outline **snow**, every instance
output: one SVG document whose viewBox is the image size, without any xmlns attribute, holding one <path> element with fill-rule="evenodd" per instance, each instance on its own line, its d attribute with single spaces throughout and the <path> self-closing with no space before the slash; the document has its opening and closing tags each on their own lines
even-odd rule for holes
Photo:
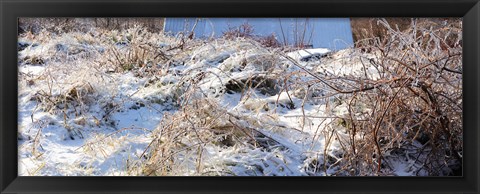
<svg viewBox="0 0 480 194">
<path fill-rule="evenodd" d="M 298 61 L 308 61 L 310 57 L 311 58 L 319 59 L 323 56 L 331 52 L 329 49 L 323 48 L 315 48 L 313 49 L 304 49 L 291 52 L 287 53 L 288 56 Z"/>
<path fill-rule="evenodd" d="M 225 92 L 224 86 L 231 80 L 245 80 L 254 76 L 269 76 L 282 73 L 289 74 L 299 69 L 286 68 L 287 59 L 274 57 L 274 53 L 246 40 L 230 41 L 213 41 L 200 45 L 184 56 L 177 56 L 180 61 L 179 65 L 169 65 L 165 71 L 170 73 L 141 78 L 130 72 L 103 73 L 90 59 L 103 56 L 97 49 L 103 50 L 108 47 L 107 43 L 94 40 L 87 41 L 75 37 L 80 35 L 67 34 L 59 37 L 51 37 L 51 41 L 40 42 L 37 47 L 28 47 L 20 52 L 20 58 L 42 56 L 47 62 L 43 65 L 19 63 L 19 113 L 18 118 L 19 138 L 18 142 L 19 156 L 19 176 L 117 176 L 142 175 L 141 168 L 144 161 L 142 157 L 155 136 L 154 132 L 166 113 L 172 114 L 180 110 L 174 105 L 178 99 L 185 99 L 183 83 L 190 83 L 203 74 L 201 81 L 195 82 L 199 92 L 195 94 L 215 101 L 229 113 L 253 120 L 258 120 L 258 132 L 265 136 L 264 140 L 273 144 L 269 148 L 235 145 L 230 147 L 210 145 L 204 146 L 204 162 L 211 175 L 264 176 L 303 176 L 310 175 L 321 176 L 334 174 L 339 170 L 333 163 L 343 160 L 337 157 L 343 150 L 338 140 L 327 143 L 325 134 L 329 134 L 327 123 L 333 119 L 318 118 L 330 114 L 326 104 L 305 97 L 305 92 L 280 91 L 273 95 L 255 90 Z M 318 72 L 320 67 L 333 74 L 359 74 L 361 67 L 360 63 L 342 61 L 349 53 L 345 51 L 335 52 L 332 63 L 321 63 L 304 60 L 310 57 L 323 56 L 332 52 L 327 49 L 321 48 L 294 51 L 286 54 L 301 63 Z M 58 109 L 49 110 L 44 103 L 49 100 L 37 101 L 32 99 L 39 95 L 60 96 L 70 91 L 73 86 L 78 91 L 83 87 L 87 87 L 85 95 L 74 110 L 71 106 Z M 60 42 L 63 50 L 69 50 L 80 45 L 88 55 L 80 56 L 73 54 L 56 62 L 63 54 L 56 51 Z M 395 174 L 401 176 L 412 176 L 409 164 L 398 162 L 395 166 Z M 185 167 L 178 175 L 195 175 L 195 164 L 185 162 Z M 173 37 L 161 37 L 162 43 L 153 42 L 157 45 L 174 45 L 177 40 Z M 346 114 L 347 110 L 343 104 L 331 110 L 337 115 Z M 300 75 L 299 80 L 307 81 L 311 79 Z M 334 161 L 326 165 L 325 157 Z M 249 121 L 243 121 L 244 125 L 250 125 Z M 88 90 L 88 85 L 92 86 L 92 91 Z M 153 77 L 159 78 L 150 83 Z M 279 87 L 282 83 L 278 82 L 275 86 Z"/>
</svg>

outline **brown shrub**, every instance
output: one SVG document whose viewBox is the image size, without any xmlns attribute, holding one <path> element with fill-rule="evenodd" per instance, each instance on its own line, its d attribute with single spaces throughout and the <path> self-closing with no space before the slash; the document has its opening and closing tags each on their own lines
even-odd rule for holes
<svg viewBox="0 0 480 194">
<path fill-rule="evenodd" d="M 23 34 L 29 32 L 36 34 L 38 34 L 41 30 L 45 30 L 49 32 L 60 33 L 64 33 L 76 31 L 87 32 L 93 28 L 105 30 L 123 30 L 139 26 L 151 32 L 160 32 L 163 30 L 164 22 L 164 18 L 64 18 L 58 17 L 60 18 L 19 18 L 19 23 L 18 33 Z"/>
<path fill-rule="evenodd" d="M 409 27 L 402 30 L 389 24 L 388 20 L 381 19 L 378 23 L 384 31 L 384 39 L 378 38 L 358 42 L 357 47 L 352 53 L 351 58 L 361 58 L 363 67 L 361 75 L 340 75 L 321 76 L 310 72 L 318 81 L 317 88 L 329 88 L 332 92 L 325 96 L 336 96 L 340 104 L 346 105 L 348 113 L 336 119 L 340 127 L 346 128 L 348 134 L 344 141 L 343 167 L 339 172 L 345 172 L 345 175 L 380 175 L 389 174 L 394 167 L 388 163 L 401 157 L 412 158 L 408 162 L 421 167 L 414 173 L 433 176 L 440 175 L 452 175 L 461 171 L 463 137 L 462 114 L 462 67 L 461 20 L 453 20 L 442 24 L 428 25 L 424 22 L 413 21 Z M 365 54 L 363 50 L 369 50 L 370 54 Z"/>
<path fill-rule="evenodd" d="M 389 30 L 383 25 L 379 23 L 381 18 L 352 18 L 351 23 L 353 38 L 356 47 L 360 47 L 366 45 L 374 43 L 373 40 L 369 42 L 365 42 L 366 39 L 379 39 L 380 41 L 384 41 L 392 37 L 390 33 L 389 35 Z M 388 22 L 392 29 L 402 32 L 406 30 L 411 30 L 411 26 L 412 22 L 415 22 L 417 26 L 427 28 L 431 27 L 436 28 L 441 28 L 447 25 L 455 25 L 455 27 L 458 27 L 458 22 L 462 20 L 459 18 L 398 18 L 383 18 Z"/>
</svg>

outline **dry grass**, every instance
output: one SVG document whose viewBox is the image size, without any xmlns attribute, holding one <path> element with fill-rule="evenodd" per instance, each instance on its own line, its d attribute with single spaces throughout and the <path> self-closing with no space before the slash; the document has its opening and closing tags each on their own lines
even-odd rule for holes
<svg viewBox="0 0 480 194">
<path fill-rule="evenodd" d="M 99 30 L 116 30 L 127 29 L 132 28 L 136 26 L 142 26 L 142 28 L 147 30 L 151 32 L 160 32 L 163 30 L 164 22 L 164 18 L 19 18 L 19 33 L 31 33 L 36 34 L 40 32 L 44 29 L 50 32 L 56 33 L 58 34 L 72 32 L 88 32 L 92 29 Z"/>
<path fill-rule="evenodd" d="M 347 106 L 347 114 L 339 119 L 339 124 L 347 129 L 348 137 L 345 141 L 345 146 L 343 170 L 351 175 L 376 175 L 389 174 L 393 167 L 388 163 L 393 157 L 403 156 L 407 158 L 416 158 L 407 161 L 421 166 L 416 174 L 440 175 L 454 174 L 462 160 L 462 137 L 463 133 L 462 120 L 462 69 L 461 24 L 456 20 L 439 28 L 419 25 L 415 21 L 406 32 L 391 27 L 386 20 L 378 20 L 387 29 L 388 39 L 368 39 L 368 45 L 357 49 L 358 51 L 367 50 L 375 56 L 364 61 L 363 76 L 339 76 L 317 77 L 322 86 L 332 89 L 332 95 L 345 95 L 339 102 Z M 351 54 L 354 59 L 365 54 Z M 374 67 L 375 71 L 368 71 L 366 67 Z M 446 43 L 446 40 L 451 40 L 455 37 L 453 43 Z"/>
<path fill-rule="evenodd" d="M 148 96 L 151 103 L 172 104 L 171 111 L 165 111 L 161 123 L 150 132 L 152 140 L 139 157 L 127 159 L 125 172 L 130 175 L 236 175 L 231 168 L 239 163 L 215 159 L 212 149 L 246 155 L 259 152 L 268 153 L 269 164 L 251 162 L 252 174 L 269 175 L 268 168 L 285 172 L 288 167 L 286 160 L 276 157 L 290 149 L 264 131 L 285 135 L 290 130 L 299 134 L 312 133 L 302 144 L 311 146 L 305 152 L 302 168 L 307 175 L 332 175 L 353 176 L 393 174 L 394 161 L 405 160 L 418 175 L 458 175 L 457 171 L 461 170 L 463 136 L 462 115 L 462 53 L 461 20 L 449 20 L 445 23 L 422 20 L 401 20 L 398 27 L 387 20 L 364 20 L 356 36 L 357 48 L 336 53 L 311 64 L 316 65 L 312 70 L 285 55 L 285 51 L 292 48 L 281 47 L 271 36 L 261 40 L 251 35 L 253 31 L 247 24 L 226 32 L 225 37 L 212 40 L 196 40 L 184 35 L 172 37 L 152 32 L 140 26 L 112 31 L 121 23 L 100 19 L 77 27 L 61 19 L 47 22 L 58 26 L 46 26 L 37 33 L 32 29 L 21 36 L 26 39 L 34 39 L 45 48 L 40 52 L 22 55 L 19 60 L 25 63 L 49 64 L 46 73 L 36 76 L 21 74 L 22 87 L 39 87 L 31 99 L 38 102 L 38 109 L 63 119 L 63 126 L 72 137 L 82 137 L 82 126 L 111 126 L 109 116 L 123 105 L 112 100 L 122 95 L 115 91 L 122 82 L 112 76 L 131 72 L 137 78 L 148 78 L 144 87 L 122 98 L 129 100 L 136 92 L 149 87 L 156 87 L 158 92 Z M 99 135 L 81 147 L 91 155 L 110 155 L 126 140 L 116 139 L 116 134 L 129 129 L 121 129 L 109 135 Z M 299 109 L 301 114 L 291 117 L 298 117 L 299 129 L 281 126 L 278 109 Z M 33 153 L 40 157 L 40 146 L 42 130 L 47 120 L 32 120 L 38 129 L 33 139 Z M 240 99 L 237 106 L 233 109 L 219 103 L 218 98 L 225 94 L 240 94 Z M 63 36 L 62 42 L 50 43 L 49 31 L 61 34 L 69 30 L 88 33 Z M 307 115 L 304 108 L 308 105 L 322 105 L 323 115 Z M 90 107 L 97 102 L 103 111 L 103 117 L 96 118 L 89 114 Z M 62 72 L 74 70 L 72 74 L 62 77 Z M 214 83 L 207 91 L 205 83 Z M 186 66 L 181 71 L 173 67 Z M 23 49 L 34 49 L 32 44 Z M 324 143 L 318 149 L 317 142 Z M 249 114 L 241 114 L 241 109 Z M 96 27 L 103 24 L 105 28 Z"/>
</svg>

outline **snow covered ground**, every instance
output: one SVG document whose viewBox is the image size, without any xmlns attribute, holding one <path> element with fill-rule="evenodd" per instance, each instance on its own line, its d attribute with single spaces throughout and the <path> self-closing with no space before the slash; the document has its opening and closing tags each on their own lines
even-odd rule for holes
<svg viewBox="0 0 480 194">
<path fill-rule="evenodd" d="M 155 65 L 150 61 L 135 60 L 133 68 L 119 72 L 113 64 L 120 57 L 132 55 L 128 49 L 135 43 L 129 36 L 135 36 L 138 31 L 82 34 L 76 33 L 30 37 L 20 37 L 19 42 L 27 46 L 19 51 L 18 137 L 19 163 L 18 169 L 21 176 L 137 176 L 157 174 L 148 171 L 155 162 L 155 147 L 169 141 L 160 138 L 168 122 L 175 123 L 179 130 L 184 125 L 194 125 L 195 132 L 184 132 L 176 143 L 185 145 L 170 156 L 181 168 L 167 170 L 171 175 L 289 176 L 351 175 L 349 169 L 341 169 L 342 157 L 345 150 L 342 140 L 349 138 L 346 128 L 336 123 L 336 118 L 348 113 L 347 107 L 331 98 L 323 97 L 329 93 L 328 88 L 309 88 L 313 78 L 291 62 L 292 58 L 304 68 L 317 73 L 341 75 L 360 75 L 364 67 L 360 62 L 350 59 L 351 49 L 335 52 L 320 48 L 284 53 L 277 49 L 267 49 L 253 41 L 244 39 L 230 40 L 220 39 L 202 42 L 194 39 L 183 50 L 174 47 L 180 44 L 178 39 L 158 34 L 149 36 L 146 44 L 154 45 L 166 58 L 161 60 Z M 408 154 L 392 157 L 387 175 L 414 176 L 420 166 Z M 207 128 L 201 123 L 213 116 L 197 114 L 201 109 L 218 113 L 219 120 L 210 123 L 220 125 Z M 228 125 L 235 135 L 217 131 Z M 376 70 L 372 67 L 367 67 L 373 75 Z M 108 53 L 118 52 L 119 57 Z M 205 102 L 195 104 L 197 99 Z"/>
</svg>

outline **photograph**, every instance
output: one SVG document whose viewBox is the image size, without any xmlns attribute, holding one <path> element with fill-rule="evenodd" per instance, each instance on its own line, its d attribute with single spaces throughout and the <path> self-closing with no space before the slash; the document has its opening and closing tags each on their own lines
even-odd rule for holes
<svg viewBox="0 0 480 194">
<path fill-rule="evenodd" d="M 18 88 L 17 144 L 18 176 L 308 176 L 368 177 L 373 176 L 435 177 L 463 177 L 464 120 L 463 87 L 463 17 L 243 17 L 19 17 L 17 31 L 17 68 Z"/>
</svg>

